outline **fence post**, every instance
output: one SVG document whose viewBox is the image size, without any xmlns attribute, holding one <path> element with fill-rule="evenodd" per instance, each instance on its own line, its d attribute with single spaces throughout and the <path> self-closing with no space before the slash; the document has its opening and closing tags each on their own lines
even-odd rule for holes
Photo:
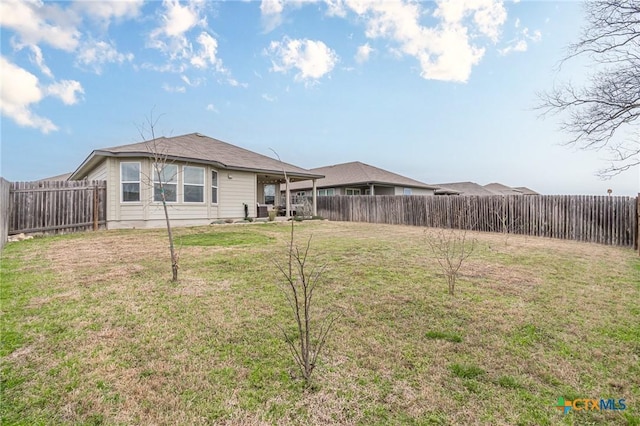
<svg viewBox="0 0 640 426">
<path fill-rule="evenodd" d="M 638 254 L 640 255 L 640 193 L 638 193 L 638 195 L 636 199 L 636 236 L 635 241 L 634 248 L 638 250 Z"/>
<path fill-rule="evenodd" d="M 99 226 L 98 223 L 98 186 L 94 181 L 93 186 L 93 231 L 97 231 Z"/>
<path fill-rule="evenodd" d="M 8 234 L 9 225 L 10 207 L 10 183 L 3 178 L 0 177 L 0 250 L 3 248 L 7 240 Z"/>
</svg>

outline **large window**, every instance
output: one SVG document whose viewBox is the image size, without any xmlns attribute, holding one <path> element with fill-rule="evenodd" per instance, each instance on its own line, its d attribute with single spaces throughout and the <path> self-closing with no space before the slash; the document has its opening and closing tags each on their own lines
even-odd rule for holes
<svg viewBox="0 0 640 426">
<path fill-rule="evenodd" d="M 348 195 L 361 195 L 361 192 L 359 188 L 346 188 L 345 190 L 345 194 Z"/>
<path fill-rule="evenodd" d="M 333 188 L 329 188 L 327 189 L 319 189 L 317 192 L 319 197 L 320 196 L 331 196 L 335 195 L 335 189 Z"/>
<path fill-rule="evenodd" d="M 157 202 L 163 201 L 162 194 L 162 190 L 164 190 L 165 198 L 165 202 L 177 202 L 178 165 L 170 164 L 153 164 L 154 190 L 153 200 Z"/>
<path fill-rule="evenodd" d="M 121 170 L 120 169 L 121 182 L 121 198 L 122 202 L 140 202 L 141 170 L 141 162 L 120 162 Z"/>
<path fill-rule="evenodd" d="M 184 166 L 183 171 L 183 183 L 184 203 L 189 202 L 200 203 L 204 202 L 204 168 L 200 167 Z"/>
<path fill-rule="evenodd" d="M 218 175 L 217 171 L 213 170 L 212 171 L 212 181 L 211 186 L 212 184 L 211 200 L 212 204 L 217 204 L 218 202 Z"/>
<path fill-rule="evenodd" d="M 403 191 L 403 195 L 412 195 L 412 189 L 410 188 L 404 188 Z"/>
</svg>

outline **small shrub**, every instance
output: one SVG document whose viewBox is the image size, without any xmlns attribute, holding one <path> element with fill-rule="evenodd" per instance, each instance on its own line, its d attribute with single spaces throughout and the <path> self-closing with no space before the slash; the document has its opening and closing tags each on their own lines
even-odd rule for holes
<svg viewBox="0 0 640 426">
<path fill-rule="evenodd" d="M 426 241 L 431 251 L 444 273 L 447 279 L 449 295 L 455 295 L 455 286 L 458 274 L 461 267 L 464 262 L 472 253 L 475 248 L 476 241 L 472 240 L 470 245 L 467 245 L 466 230 L 460 231 L 456 231 L 452 229 L 437 229 L 431 234 L 425 231 Z"/>
</svg>

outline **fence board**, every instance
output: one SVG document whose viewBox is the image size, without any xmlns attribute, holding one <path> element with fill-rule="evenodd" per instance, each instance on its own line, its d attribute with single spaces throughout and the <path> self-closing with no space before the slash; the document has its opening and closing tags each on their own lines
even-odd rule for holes
<svg viewBox="0 0 640 426">
<path fill-rule="evenodd" d="M 10 184 L 9 195 L 9 212 L 8 235 L 39 232 L 46 233 L 75 232 L 106 227 L 106 181 L 39 181 L 37 182 L 15 182 Z"/>
<path fill-rule="evenodd" d="M 493 232 L 499 232 L 565 239 L 638 248 L 638 223 L 640 215 L 640 193 L 639 198 L 606 196 L 406 196 L 326 196 L 317 198 L 319 215 L 334 221 L 350 221 L 464 229 Z"/>
</svg>

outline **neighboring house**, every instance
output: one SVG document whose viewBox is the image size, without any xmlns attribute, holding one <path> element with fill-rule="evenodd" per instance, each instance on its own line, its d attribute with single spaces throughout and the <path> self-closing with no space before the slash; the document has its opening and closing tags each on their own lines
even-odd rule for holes
<svg viewBox="0 0 640 426">
<path fill-rule="evenodd" d="M 452 183 L 448 183 L 436 184 L 440 188 L 436 190 L 436 195 L 472 195 L 479 196 L 502 195 L 540 195 L 540 194 L 525 187 L 511 187 L 498 183 L 493 183 L 482 186 L 474 182 L 454 182 Z"/>
<path fill-rule="evenodd" d="M 484 188 L 498 195 L 523 195 L 522 191 L 499 183 L 491 183 L 483 186 Z"/>
<path fill-rule="evenodd" d="M 317 195 L 321 196 L 342 195 L 433 195 L 437 187 L 357 161 L 310 169 L 310 172 L 325 176 L 316 182 Z M 293 183 L 288 186 L 292 194 L 298 196 L 309 196 L 313 195 L 312 185 L 310 181 Z M 285 186 L 281 185 L 280 190 L 284 192 Z"/>
<path fill-rule="evenodd" d="M 436 184 L 439 188 L 436 192 L 437 195 L 474 195 L 479 196 L 496 195 L 495 193 L 484 187 L 474 182 L 453 182 L 449 183 Z"/>
<path fill-rule="evenodd" d="M 257 216 L 257 205 L 265 203 L 265 186 L 284 183 L 284 171 L 291 182 L 302 180 L 314 181 L 323 175 L 196 133 L 169 138 L 161 137 L 151 141 L 94 150 L 70 177 L 69 180 L 107 180 L 107 227 L 113 228 L 150 227 L 162 226 L 164 219 L 158 177 L 153 171 L 153 163 L 158 154 L 167 159 L 164 173 L 161 177 L 170 208 L 170 219 L 177 225 L 190 225 L 207 224 L 216 219 L 244 218 L 246 203 L 249 217 Z"/>
<path fill-rule="evenodd" d="M 37 180 L 36 182 L 47 181 L 67 181 L 69 177 L 70 177 L 72 173 L 67 173 L 63 174 L 50 177 Z"/>
<path fill-rule="evenodd" d="M 514 188 L 522 193 L 522 195 L 541 195 L 541 194 L 526 187 L 514 187 Z"/>
</svg>

